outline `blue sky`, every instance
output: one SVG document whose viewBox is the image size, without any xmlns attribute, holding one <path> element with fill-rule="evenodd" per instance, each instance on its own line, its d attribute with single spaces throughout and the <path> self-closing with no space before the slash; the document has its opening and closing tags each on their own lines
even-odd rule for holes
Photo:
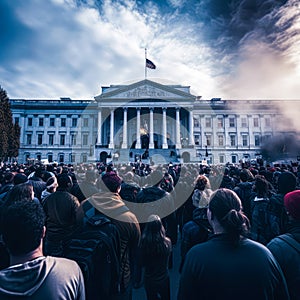
<svg viewBox="0 0 300 300">
<path fill-rule="evenodd" d="M 148 78 L 159 82 L 189 85 L 193 94 L 209 99 L 213 97 L 221 97 L 225 99 L 300 99 L 300 5 L 298 0 L 197 0 L 139 1 L 121 0 L 117 1 L 77 0 L 0 0 L 0 85 L 7 91 L 10 98 L 48 98 L 70 97 L 74 99 L 91 99 L 100 93 L 100 87 L 111 84 L 122 84 L 144 79 L 144 48 L 147 47 L 148 56 L 157 66 L 156 70 L 148 70 Z"/>
</svg>

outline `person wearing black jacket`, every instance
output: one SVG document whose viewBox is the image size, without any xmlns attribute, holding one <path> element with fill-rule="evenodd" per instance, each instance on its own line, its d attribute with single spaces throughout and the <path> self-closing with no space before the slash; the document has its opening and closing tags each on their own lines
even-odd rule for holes
<svg viewBox="0 0 300 300">
<path fill-rule="evenodd" d="M 241 202 L 237 195 L 232 191 L 227 189 L 220 189 L 214 192 L 209 203 L 207 215 L 214 232 L 214 234 L 207 242 L 196 245 L 188 252 L 183 268 L 180 280 L 180 284 L 178 294 L 178 300 L 209 299 L 226 299 L 237 300 L 242 299 L 279 300 L 290 299 L 285 279 L 279 266 L 272 254 L 266 247 L 258 243 L 245 238 L 249 222 L 241 210 Z"/>
<path fill-rule="evenodd" d="M 274 238 L 267 246 L 274 256 L 280 265 L 285 276 L 290 294 L 291 300 L 299 299 L 300 295 L 300 250 L 300 191 L 296 190 L 285 195 L 284 200 L 285 207 L 287 210 L 289 218 L 287 229 L 287 233 L 280 236 Z M 291 239 L 289 240 L 283 239 L 287 236 Z"/>
</svg>

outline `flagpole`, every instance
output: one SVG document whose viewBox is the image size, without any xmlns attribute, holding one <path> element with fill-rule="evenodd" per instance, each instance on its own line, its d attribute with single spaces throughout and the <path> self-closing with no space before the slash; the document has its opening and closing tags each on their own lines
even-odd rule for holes
<svg viewBox="0 0 300 300">
<path fill-rule="evenodd" d="M 147 78 L 147 68 L 146 64 L 147 56 L 147 48 L 145 48 L 145 81 Z"/>
</svg>

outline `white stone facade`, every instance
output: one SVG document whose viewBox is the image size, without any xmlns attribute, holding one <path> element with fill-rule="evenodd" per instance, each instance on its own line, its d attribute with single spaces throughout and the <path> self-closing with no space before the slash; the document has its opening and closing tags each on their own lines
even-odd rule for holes
<svg viewBox="0 0 300 300">
<path fill-rule="evenodd" d="M 120 161 L 128 161 L 136 154 L 144 154 L 146 149 L 150 155 L 161 155 L 167 160 L 191 162 L 200 162 L 205 159 L 214 164 L 237 163 L 241 160 L 248 160 L 257 158 L 260 154 L 260 148 L 262 141 L 279 133 L 280 129 L 275 121 L 279 115 L 275 101 L 224 100 L 218 99 L 204 100 L 191 94 L 188 86 L 172 85 L 164 85 L 148 80 L 143 80 L 130 85 L 113 85 L 102 88 L 102 93 L 93 100 L 73 100 L 69 98 L 62 98 L 58 100 L 29 100 L 11 99 L 11 106 L 14 118 L 21 125 L 21 144 L 19 156 L 19 162 L 25 162 L 29 159 L 47 159 L 53 161 L 68 163 L 73 163 L 103 161 L 115 156 Z"/>
</svg>

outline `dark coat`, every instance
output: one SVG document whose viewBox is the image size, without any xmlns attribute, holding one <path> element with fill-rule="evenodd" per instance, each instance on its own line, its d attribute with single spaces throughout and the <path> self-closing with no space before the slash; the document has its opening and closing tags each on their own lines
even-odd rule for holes
<svg viewBox="0 0 300 300">
<path fill-rule="evenodd" d="M 291 298 L 293 300 L 299 299 L 300 295 L 300 253 L 297 251 L 284 241 L 277 237 L 270 242 L 267 246 L 273 254 L 276 259 L 280 265 L 286 279 Z M 298 243 L 300 243 L 300 221 L 294 221 L 290 223 L 288 227 L 287 232 L 293 236 Z"/>
<path fill-rule="evenodd" d="M 225 233 L 211 237 L 207 242 L 194 246 L 188 253 L 183 267 L 178 294 L 178 300 L 209 299 L 254 300 L 252 299 L 267 300 L 280 300 L 289 299 L 286 283 L 281 270 L 278 264 L 271 253 L 266 247 L 248 239 L 243 239 L 236 248 Z"/>
</svg>

